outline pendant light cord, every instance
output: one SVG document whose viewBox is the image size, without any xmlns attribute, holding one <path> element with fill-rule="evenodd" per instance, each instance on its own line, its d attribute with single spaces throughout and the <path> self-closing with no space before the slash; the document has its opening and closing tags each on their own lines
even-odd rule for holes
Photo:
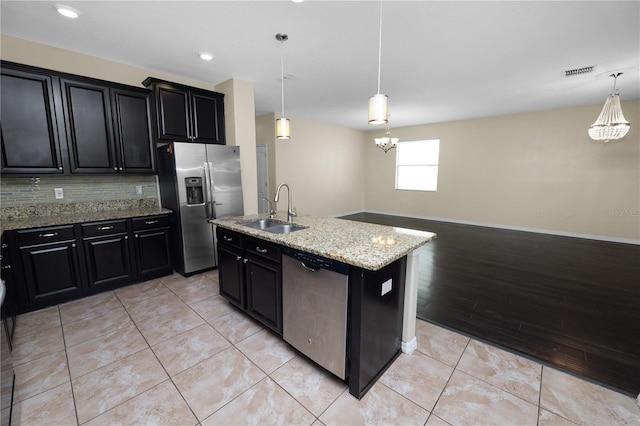
<svg viewBox="0 0 640 426">
<path fill-rule="evenodd" d="M 379 58 L 378 63 L 378 73 L 377 90 L 377 94 L 380 94 L 381 69 L 381 62 L 382 40 L 382 0 L 380 2 L 379 24 L 379 50 L 378 54 Z"/>
<path fill-rule="evenodd" d="M 281 89 L 282 111 L 282 116 L 284 119 L 285 115 L 285 109 L 284 88 L 284 60 L 283 47 L 285 39 L 282 39 L 281 42 Z"/>
</svg>

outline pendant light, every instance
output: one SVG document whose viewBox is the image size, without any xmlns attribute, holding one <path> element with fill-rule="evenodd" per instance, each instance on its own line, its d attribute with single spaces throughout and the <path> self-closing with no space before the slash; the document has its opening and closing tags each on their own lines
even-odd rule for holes
<svg viewBox="0 0 640 426">
<path fill-rule="evenodd" d="M 290 139 L 290 121 L 285 116 L 285 109 L 284 86 L 284 65 L 283 46 L 284 42 L 288 40 L 288 35 L 284 33 L 279 33 L 274 37 L 281 42 L 281 97 L 282 113 L 280 118 L 276 119 L 276 135 L 277 139 L 283 139 L 285 140 Z"/>
<path fill-rule="evenodd" d="M 377 147 L 381 149 L 386 153 L 391 149 L 396 148 L 400 138 L 392 138 L 390 135 L 390 129 L 387 127 L 384 137 L 380 138 L 375 138 L 375 143 Z"/>
<path fill-rule="evenodd" d="M 379 30 L 378 69 L 377 94 L 369 98 L 368 111 L 368 123 L 373 125 L 388 124 L 388 97 L 380 92 L 381 57 L 382 41 L 382 0 L 381 0 L 380 5 Z"/>
<path fill-rule="evenodd" d="M 630 123 L 625 119 L 621 108 L 618 90 L 616 87 L 617 79 L 622 73 L 614 73 L 609 76 L 614 78 L 613 92 L 608 96 L 601 112 L 596 121 L 589 127 L 588 132 L 589 136 L 594 140 L 607 142 L 623 138 L 628 132 L 630 128 Z"/>
</svg>

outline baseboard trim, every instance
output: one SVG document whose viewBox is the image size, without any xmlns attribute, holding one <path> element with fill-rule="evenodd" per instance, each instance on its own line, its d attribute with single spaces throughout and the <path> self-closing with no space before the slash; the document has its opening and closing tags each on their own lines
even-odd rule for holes
<svg viewBox="0 0 640 426">
<path fill-rule="evenodd" d="M 411 341 L 407 342 L 401 342 L 401 348 L 402 352 L 406 354 L 410 354 L 414 352 L 417 348 L 417 339 L 414 335 L 414 337 Z"/>
<path fill-rule="evenodd" d="M 364 210 L 356 213 L 369 213 L 393 216 L 398 217 L 403 217 L 427 220 L 478 226 L 509 230 L 537 233 L 544 234 L 587 239 L 619 243 L 640 245 L 640 239 L 630 239 L 588 234 L 583 234 L 559 231 L 537 228 L 520 227 L 489 223 L 470 221 L 463 221 L 459 220 L 436 217 L 403 214 L 372 210 Z"/>
</svg>

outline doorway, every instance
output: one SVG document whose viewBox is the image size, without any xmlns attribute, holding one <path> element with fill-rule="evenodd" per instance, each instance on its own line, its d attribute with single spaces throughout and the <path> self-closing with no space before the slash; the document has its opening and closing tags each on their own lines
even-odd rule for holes
<svg viewBox="0 0 640 426">
<path fill-rule="evenodd" d="M 256 145 L 257 165 L 257 185 L 258 207 L 258 213 L 268 213 L 270 208 L 267 199 L 269 198 L 268 175 L 268 154 L 266 145 Z"/>
</svg>

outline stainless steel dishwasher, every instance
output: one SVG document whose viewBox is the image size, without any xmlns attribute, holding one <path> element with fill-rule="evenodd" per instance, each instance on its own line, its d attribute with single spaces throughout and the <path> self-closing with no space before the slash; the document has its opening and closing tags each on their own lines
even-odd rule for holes
<svg viewBox="0 0 640 426">
<path fill-rule="evenodd" d="M 346 379 L 348 282 L 349 265 L 316 255 L 285 247 L 283 251 L 282 281 L 283 338 L 302 353 L 326 369 L 342 379 Z"/>
</svg>

